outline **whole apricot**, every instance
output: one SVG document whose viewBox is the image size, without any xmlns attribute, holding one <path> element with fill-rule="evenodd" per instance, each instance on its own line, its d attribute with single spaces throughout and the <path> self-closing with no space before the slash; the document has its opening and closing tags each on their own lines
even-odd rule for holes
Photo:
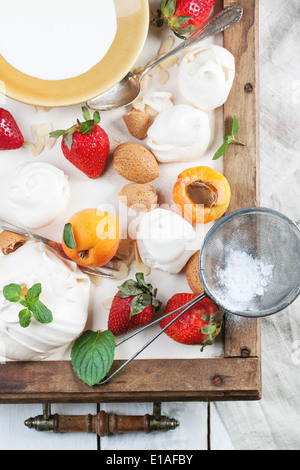
<svg viewBox="0 0 300 470">
<path fill-rule="evenodd" d="M 205 224 L 218 219 L 224 215 L 229 205 L 231 197 L 231 190 L 228 182 L 224 175 L 209 167 L 203 166 L 188 169 L 182 172 L 179 176 L 173 190 L 173 197 L 174 201 L 179 208 L 186 219 L 197 224 Z"/>
<path fill-rule="evenodd" d="M 62 244 L 65 254 L 79 265 L 81 266 L 94 268 L 103 266 L 109 262 L 115 255 L 118 249 L 120 241 L 120 229 L 118 219 L 111 213 L 95 209 L 85 209 L 73 215 L 65 226 Z"/>
</svg>

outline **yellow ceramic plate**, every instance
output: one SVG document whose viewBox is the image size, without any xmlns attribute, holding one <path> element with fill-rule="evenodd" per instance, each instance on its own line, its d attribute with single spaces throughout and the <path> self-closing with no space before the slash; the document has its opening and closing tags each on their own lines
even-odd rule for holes
<svg viewBox="0 0 300 470">
<path fill-rule="evenodd" d="M 43 80 L 31 77 L 20 72 L 10 65 L 0 55 L 0 92 L 11 98 L 24 103 L 38 106 L 55 107 L 68 106 L 82 103 L 94 98 L 107 91 L 119 82 L 135 64 L 144 46 L 147 37 L 149 24 L 149 0 L 114 0 L 117 12 L 118 26 L 116 37 L 110 49 L 104 58 L 94 67 L 86 73 L 71 79 L 56 81 Z"/>
</svg>

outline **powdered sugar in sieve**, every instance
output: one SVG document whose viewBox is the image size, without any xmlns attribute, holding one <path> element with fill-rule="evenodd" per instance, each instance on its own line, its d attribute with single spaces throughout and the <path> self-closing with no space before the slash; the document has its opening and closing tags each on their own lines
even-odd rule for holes
<svg viewBox="0 0 300 470">
<path fill-rule="evenodd" d="M 265 264 L 260 260 L 242 251 L 236 250 L 230 250 L 226 257 L 224 268 L 217 273 L 220 288 L 224 291 L 222 293 L 226 298 L 226 303 L 235 310 L 237 307 L 243 310 L 256 310 L 257 306 L 257 298 L 263 296 L 267 287 L 272 280 L 274 266 Z"/>
</svg>

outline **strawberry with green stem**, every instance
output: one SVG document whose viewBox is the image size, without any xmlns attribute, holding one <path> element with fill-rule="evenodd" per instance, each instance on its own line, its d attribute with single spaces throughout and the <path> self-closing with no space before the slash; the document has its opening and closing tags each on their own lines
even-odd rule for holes
<svg viewBox="0 0 300 470">
<path fill-rule="evenodd" d="M 115 296 L 112 303 L 109 315 L 108 328 L 115 336 L 125 334 L 130 331 L 149 324 L 152 320 L 155 314 L 160 308 L 162 304 L 157 298 L 157 289 L 153 289 L 152 285 L 145 282 L 143 273 L 136 273 L 136 281 L 132 280 L 125 281 L 119 288 L 118 292 Z"/>
<path fill-rule="evenodd" d="M 82 109 L 85 121 L 81 122 L 78 119 L 76 124 L 67 130 L 58 130 L 51 133 L 49 137 L 58 138 L 63 136 L 61 147 L 65 157 L 69 161 L 77 168 L 92 179 L 96 179 L 103 173 L 109 153 L 110 147 L 109 139 L 107 133 L 99 126 L 100 120 L 100 115 L 97 110 L 92 118 L 88 109 L 85 105 Z"/>
<path fill-rule="evenodd" d="M 223 313 L 215 303 L 210 298 L 205 298 L 196 304 L 196 305 L 186 312 L 175 322 L 166 329 L 165 333 L 175 341 L 187 345 L 202 345 L 202 351 L 204 347 L 212 344 L 221 331 L 223 320 Z M 186 304 L 196 298 L 199 294 L 175 294 L 167 303 L 165 315 L 182 307 L 182 311 Z M 180 312 L 180 311 L 164 319 L 159 323 L 162 329 L 168 325 Z"/>
<path fill-rule="evenodd" d="M 215 0 L 161 0 L 160 8 L 151 21 L 151 26 L 160 27 L 166 24 L 169 28 L 173 30 L 174 34 L 180 38 L 185 39 L 184 33 L 190 33 L 203 24 L 208 18 L 215 2 Z"/>
</svg>

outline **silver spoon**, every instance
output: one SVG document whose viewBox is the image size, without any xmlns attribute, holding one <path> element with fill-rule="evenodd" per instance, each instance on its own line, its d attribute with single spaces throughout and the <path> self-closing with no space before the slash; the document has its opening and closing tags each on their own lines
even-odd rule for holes
<svg viewBox="0 0 300 470">
<path fill-rule="evenodd" d="M 87 102 L 87 106 L 93 109 L 103 111 L 110 110 L 131 104 L 138 96 L 141 90 L 141 82 L 143 78 L 150 70 L 170 57 L 194 45 L 203 40 L 220 33 L 233 26 L 239 22 L 243 15 L 243 9 L 239 6 L 231 6 L 224 10 L 213 18 L 211 21 L 207 22 L 195 31 L 189 38 L 185 40 L 178 46 L 140 72 L 135 74 L 129 72 L 120 82 L 107 92 Z"/>
</svg>

